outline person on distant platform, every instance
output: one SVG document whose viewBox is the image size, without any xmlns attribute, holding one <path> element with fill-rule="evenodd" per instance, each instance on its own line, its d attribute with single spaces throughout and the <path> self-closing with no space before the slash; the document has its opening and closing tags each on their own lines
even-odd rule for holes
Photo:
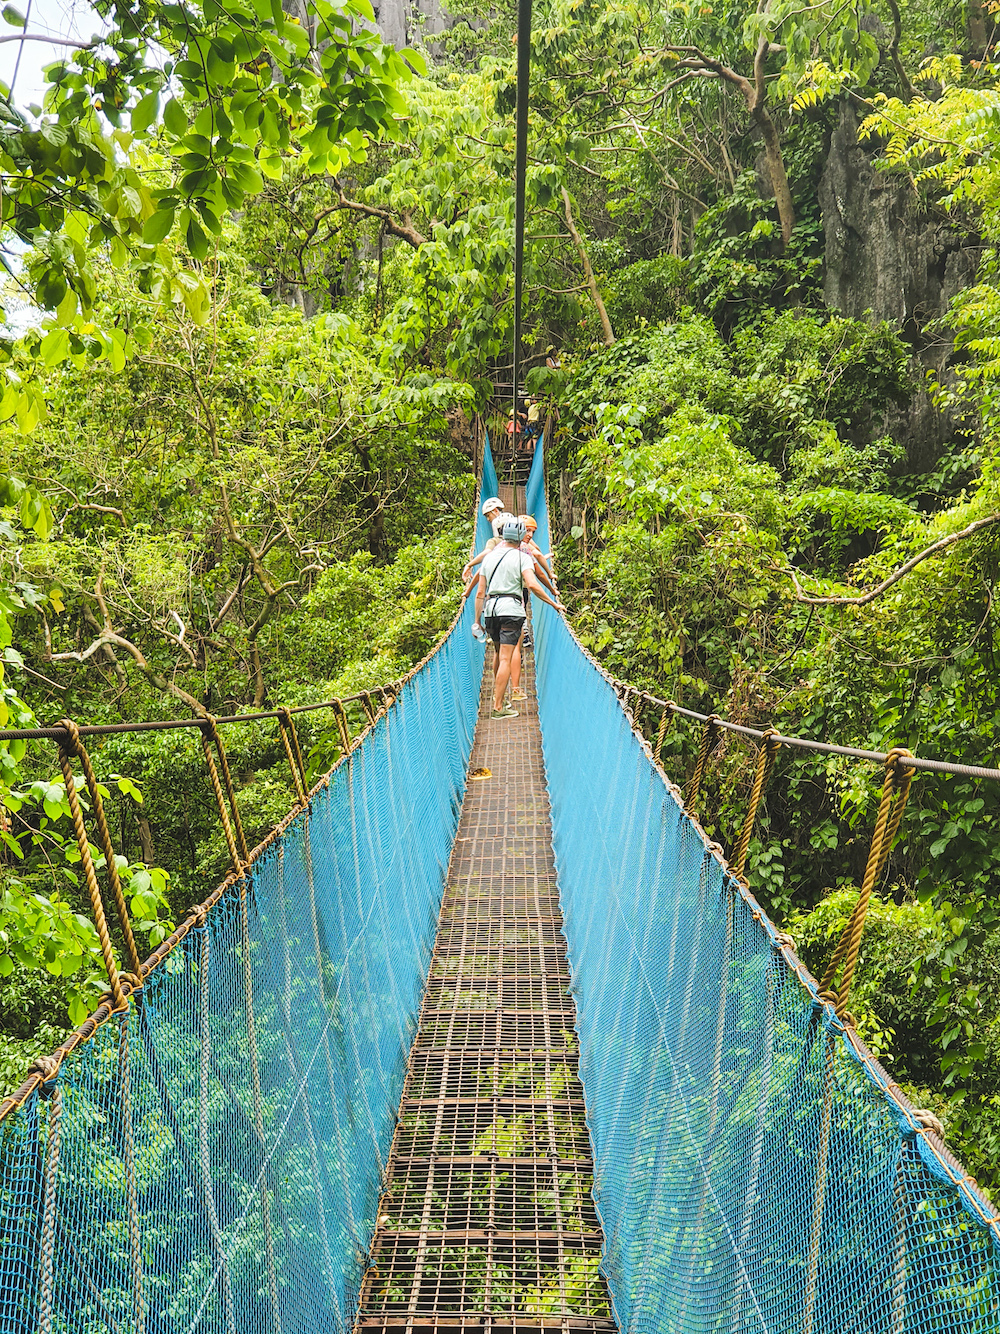
<svg viewBox="0 0 1000 1334">
<path fill-rule="evenodd" d="M 504 695 L 511 676 L 511 660 L 520 640 L 525 621 L 524 590 L 528 590 L 558 611 L 565 610 L 561 602 L 549 596 L 535 576 L 533 557 L 520 549 L 527 533 L 523 524 L 515 519 L 504 524 L 502 542 L 483 559 L 476 598 L 476 623 L 482 625 L 497 649 L 492 719 L 505 719 L 519 716 L 518 711 L 504 704 Z"/>
<path fill-rule="evenodd" d="M 527 411 L 527 418 L 524 435 L 526 440 L 533 440 L 541 435 L 543 427 L 542 416 L 542 404 L 536 396 L 530 400 Z"/>
</svg>

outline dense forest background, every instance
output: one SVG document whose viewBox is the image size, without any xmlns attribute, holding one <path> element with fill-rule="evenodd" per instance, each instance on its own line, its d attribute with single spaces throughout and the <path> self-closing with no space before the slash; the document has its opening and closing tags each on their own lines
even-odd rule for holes
<svg viewBox="0 0 1000 1334">
<path fill-rule="evenodd" d="M 515 11 L 455 0 L 429 23 L 409 10 L 410 50 L 384 44 L 367 1 L 102 4 L 103 37 L 69 47 L 51 69 L 44 108 L 0 101 L 6 311 L 0 425 L 2 722 L 111 722 L 314 702 L 390 680 L 418 661 L 453 618 L 469 543 L 478 423 L 510 365 Z M 535 0 L 528 192 L 528 385 L 548 402 L 550 506 L 561 591 L 581 640 L 612 672 L 660 695 L 747 723 L 881 751 L 897 744 L 940 758 L 995 764 L 1000 402 L 1000 116 L 993 5 L 916 0 L 654 4 L 636 0 Z M 937 1112 L 970 1170 L 995 1189 L 1000 1138 L 1000 792 L 995 785 L 921 775 L 867 928 L 854 1009 L 861 1032 L 915 1101 Z M 4 855 L 0 896 L 0 1081 L 7 1087 L 102 991 L 100 958 L 79 878 L 65 790 L 52 748 L 13 743 L 0 751 Z M 749 861 L 751 887 L 817 970 L 852 908 L 882 776 L 852 760 L 781 755 Z M 142 943 L 154 945 L 225 871 L 226 853 L 193 735 L 112 736 L 95 753 Z M 280 745 L 266 725 L 226 730 L 248 836 L 255 842 L 284 814 L 293 798 Z M 730 843 L 748 792 L 753 755 L 730 739 L 712 758 L 705 825 Z M 317 712 L 301 727 L 313 775 L 338 757 L 336 720 Z M 672 777 L 689 770 L 698 737 L 678 726 L 663 748 Z M 7 5 L 11 36 L 24 19 Z"/>
</svg>

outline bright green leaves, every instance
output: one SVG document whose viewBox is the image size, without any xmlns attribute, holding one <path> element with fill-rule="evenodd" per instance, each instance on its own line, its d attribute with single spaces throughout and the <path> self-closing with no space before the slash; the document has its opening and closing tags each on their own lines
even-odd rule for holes
<svg viewBox="0 0 1000 1334">
<path fill-rule="evenodd" d="M 131 113 L 131 128 L 134 135 L 143 135 L 155 121 L 159 104 L 159 92 L 152 92 L 139 99 Z"/>
<path fill-rule="evenodd" d="M 160 206 L 144 223 L 142 237 L 145 244 L 156 245 L 165 239 L 172 229 L 175 218 L 175 208 L 161 201 Z"/>
<path fill-rule="evenodd" d="M 15 508 L 19 523 L 26 529 L 33 532 L 44 541 L 51 531 L 54 522 L 52 512 L 42 493 L 33 485 L 27 484 L 14 474 L 0 474 L 0 505 Z M 0 606 L 0 614 L 5 610 Z"/>
<path fill-rule="evenodd" d="M 261 191 L 264 179 L 280 180 L 286 155 L 298 156 L 310 172 L 336 172 L 365 158 L 370 141 L 399 135 L 405 105 L 395 87 L 422 64 L 412 52 L 405 59 L 378 39 L 369 0 L 348 0 L 342 7 L 323 0 L 312 7 L 309 29 L 285 14 L 279 0 L 259 0 L 225 7 L 213 0 L 201 6 L 158 0 L 139 14 L 116 7 L 105 41 L 48 67 L 47 115 L 36 128 L 12 119 L 0 128 L 0 169 L 6 184 L 0 196 L 0 221 L 29 246 L 28 271 L 37 302 L 62 328 L 88 316 L 95 298 L 94 253 L 105 253 L 115 267 L 135 266 L 147 276 L 147 288 L 185 306 L 193 319 L 205 319 L 207 300 L 177 265 L 178 246 L 198 265 L 209 259 L 226 217 Z M 30 431 L 41 416 L 41 406 L 26 399 L 16 409 L 18 424 Z M 52 340 L 45 349 L 46 366 L 71 351 L 65 342 Z M 154 137 L 174 162 L 144 155 L 143 144 Z M 9 4 L 3 12 L 8 23 L 21 27 L 24 18 Z M 111 341 L 104 341 L 113 366 L 122 362 Z"/>
</svg>

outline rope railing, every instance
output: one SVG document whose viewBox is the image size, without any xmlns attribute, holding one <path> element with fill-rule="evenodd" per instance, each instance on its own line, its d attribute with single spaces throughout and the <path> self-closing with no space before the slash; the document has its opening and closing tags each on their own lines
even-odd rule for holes
<svg viewBox="0 0 1000 1334">
<path fill-rule="evenodd" d="M 404 685 L 435 657 L 458 622 L 458 617 L 428 654 L 404 676 L 372 690 L 315 705 L 286 708 L 256 715 L 181 720 L 167 726 L 201 728 L 204 757 L 232 868 L 208 898 L 191 909 L 184 921 L 143 962 L 139 962 L 127 907 L 118 878 L 113 849 L 92 764 L 79 736 L 126 730 L 163 730 L 164 724 L 136 724 L 107 727 L 78 727 L 67 718 L 58 727 L 32 730 L 31 737 L 59 739 L 67 795 L 110 989 L 95 1011 L 51 1055 L 34 1063 L 20 1087 L 0 1101 L 0 1123 L 37 1089 L 55 1079 L 64 1059 L 113 1015 L 124 1013 L 151 973 L 163 963 L 193 929 L 200 927 L 227 890 L 241 881 L 241 905 L 245 903 L 246 873 L 326 784 L 396 701 Z M 220 724 L 272 718 L 277 720 L 296 795 L 295 804 L 281 822 L 253 849 L 248 849 L 225 750 L 218 728 Z M 72 773 L 67 746 L 82 764 L 99 831 L 99 838 L 132 971 L 123 975 L 117 966 L 106 913 Z M 305 784 L 305 767 L 292 715 L 325 707 L 335 710 L 341 742 L 341 758 L 307 791 Z M 382 706 L 366 710 L 367 726 L 351 738 L 344 704 L 361 700 L 366 696 L 382 695 Z"/>
<path fill-rule="evenodd" d="M 51 727 L 0 731 L 0 740 L 54 740 L 57 744 L 72 820 L 110 989 L 95 1011 L 51 1055 L 33 1063 L 20 1087 L 0 1101 L 0 1121 L 24 1104 L 34 1091 L 54 1081 L 65 1057 L 90 1038 L 111 1016 L 125 1013 L 151 973 L 162 964 L 192 930 L 200 926 L 228 889 L 241 881 L 241 911 L 245 913 L 245 890 L 248 871 L 321 790 L 398 700 L 402 691 L 439 653 L 462 618 L 464 603 L 432 649 L 404 675 L 373 688 L 315 703 L 244 714 L 83 726 L 68 718 Z M 140 961 L 95 773 L 82 737 L 185 729 L 200 729 L 203 753 L 232 868 L 208 898 L 191 909 L 184 921 L 144 961 Z M 291 773 L 295 802 L 285 817 L 253 850 L 248 848 L 220 726 L 268 720 L 277 720 L 283 748 Z M 293 717 L 325 709 L 334 713 L 342 753 L 336 763 L 307 791 L 305 764 Z M 71 766 L 74 757 L 83 769 L 130 971 L 123 974 L 117 964 L 107 916 Z M 352 737 L 346 707 L 350 703 L 361 703 L 366 725 Z"/>
<path fill-rule="evenodd" d="M 758 741 L 770 737 L 775 745 L 863 760 L 885 765 L 893 752 L 879 752 L 787 735 L 773 728 L 759 729 L 725 720 L 716 714 L 706 714 L 682 707 L 672 700 L 665 700 L 611 675 L 576 639 L 578 644 L 626 704 L 630 698 L 671 715 L 712 726 L 713 731 L 728 732 Z M 913 769 L 1000 782 L 1000 768 L 990 768 L 908 755 L 907 764 Z M 663 738 L 662 733 L 657 738 L 661 746 Z"/>
</svg>

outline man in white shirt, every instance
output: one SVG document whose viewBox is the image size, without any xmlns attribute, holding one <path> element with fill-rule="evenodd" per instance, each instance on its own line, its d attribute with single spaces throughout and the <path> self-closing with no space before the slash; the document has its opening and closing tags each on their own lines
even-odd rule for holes
<svg viewBox="0 0 1000 1334">
<path fill-rule="evenodd" d="M 525 623 L 524 589 L 528 590 L 558 611 L 564 610 L 563 604 L 548 596 L 535 575 L 533 557 L 520 549 L 525 537 L 525 526 L 513 516 L 505 524 L 501 532 L 502 542 L 485 556 L 481 565 L 476 600 L 476 623 L 481 623 L 492 640 L 496 650 L 496 662 L 493 719 L 518 717 L 518 711 L 504 705 L 504 695 L 510 676 L 511 657 L 519 641 Z"/>
</svg>

